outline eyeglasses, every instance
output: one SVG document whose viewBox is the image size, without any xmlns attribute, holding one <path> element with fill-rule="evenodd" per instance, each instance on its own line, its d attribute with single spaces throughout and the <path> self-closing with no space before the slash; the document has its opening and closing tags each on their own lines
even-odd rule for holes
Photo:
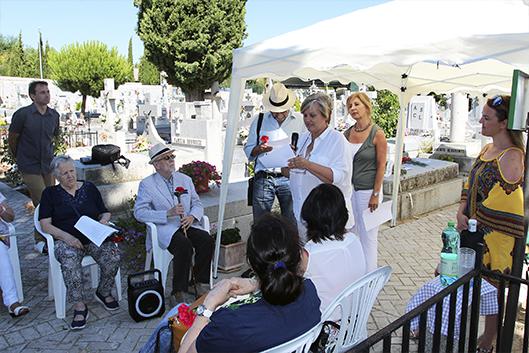
<svg viewBox="0 0 529 353">
<path fill-rule="evenodd" d="M 503 100 L 502 96 L 498 95 L 492 98 L 492 106 L 495 107 L 499 106 L 503 104 Z"/>
<path fill-rule="evenodd" d="M 167 161 L 169 160 L 173 160 L 175 159 L 175 155 L 167 155 L 167 156 L 160 158 L 159 161 L 163 160 Z"/>
</svg>

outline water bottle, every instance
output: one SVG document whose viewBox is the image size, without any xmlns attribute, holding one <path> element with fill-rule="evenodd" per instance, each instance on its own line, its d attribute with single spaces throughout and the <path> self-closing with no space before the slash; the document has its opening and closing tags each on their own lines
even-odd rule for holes
<svg viewBox="0 0 529 353">
<path fill-rule="evenodd" d="M 449 285 L 457 280 L 459 269 L 458 258 L 460 243 L 460 238 L 459 233 L 455 227 L 455 223 L 453 221 L 449 221 L 447 227 L 443 230 L 442 235 L 443 247 L 440 256 L 441 260 L 440 273 L 440 281 L 445 286 Z"/>
</svg>

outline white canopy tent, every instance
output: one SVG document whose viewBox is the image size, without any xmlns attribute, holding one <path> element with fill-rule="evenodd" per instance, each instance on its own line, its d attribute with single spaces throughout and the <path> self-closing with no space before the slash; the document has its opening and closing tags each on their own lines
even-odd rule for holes
<svg viewBox="0 0 529 353">
<path fill-rule="evenodd" d="M 521 0 L 460 0 L 456 1 L 438 0 L 396 0 L 387 3 L 360 10 L 295 31 L 246 47 L 234 50 L 231 87 L 223 164 L 222 182 L 219 204 L 218 222 L 222 224 L 241 102 L 246 80 L 261 77 L 266 77 L 281 80 L 291 77 L 298 77 L 304 80 L 319 79 L 325 81 L 338 80 L 343 83 L 352 81 L 372 85 L 379 89 L 387 89 L 399 94 L 401 110 L 397 134 L 397 150 L 394 166 L 394 186 L 399 185 L 405 115 L 404 110 L 411 96 L 432 91 L 443 93 L 458 91 L 475 92 L 510 91 L 512 70 L 517 68 L 527 72 L 529 68 L 529 7 Z M 216 277 L 217 271 L 221 227 L 219 226 L 215 253 L 214 272 Z M 394 187 L 392 196 L 395 201 L 398 195 L 398 187 Z M 397 202 L 394 202 L 393 214 L 395 218 Z"/>
</svg>

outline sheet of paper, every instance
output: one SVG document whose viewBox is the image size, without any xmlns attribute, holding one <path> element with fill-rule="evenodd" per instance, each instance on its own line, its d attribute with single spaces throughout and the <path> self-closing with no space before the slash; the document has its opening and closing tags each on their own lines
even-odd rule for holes
<svg viewBox="0 0 529 353">
<path fill-rule="evenodd" d="M 295 154 L 290 146 L 290 142 L 287 137 L 287 139 L 269 141 L 268 144 L 273 147 L 272 151 L 259 155 L 259 162 L 262 163 L 265 168 L 275 168 L 286 167 L 288 164 L 288 159 L 295 157 Z"/>
<path fill-rule="evenodd" d="M 282 129 L 278 129 L 276 130 L 270 130 L 272 131 L 262 130 L 260 132 L 260 137 L 264 136 L 268 136 L 269 140 L 268 144 L 271 144 L 272 142 L 279 141 L 286 139 L 288 140 L 290 138 Z"/>
<path fill-rule="evenodd" d="M 393 205 L 391 199 L 390 201 L 382 202 L 377 209 L 373 212 L 370 211 L 369 208 L 363 211 L 363 217 L 366 230 L 368 231 L 378 226 L 392 218 L 391 206 Z"/>
<path fill-rule="evenodd" d="M 82 216 L 77 222 L 74 227 L 78 230 L 97 246 L 99 247 L 107 237 L 116 232 L 117 230 L 109 226 L 100 223 L 87 216 Z"/>
</svg>

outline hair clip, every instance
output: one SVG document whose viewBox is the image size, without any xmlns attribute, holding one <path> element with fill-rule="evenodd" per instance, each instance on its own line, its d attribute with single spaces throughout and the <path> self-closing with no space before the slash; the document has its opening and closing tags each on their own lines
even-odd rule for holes
<svg viewBox="0 0 529 353">
<path fill-rule="evenodd" d="M 503 99 L 502 96 L 498 95 L 492 98 L 492 106 L 495 107 L 499 106 L 503 103 Z"/>
<path fill-rule="evenodd" d="M 276 262 L 275 262 L 273 266 L 273 270 L 275 270 L 279 268 L 283 268 L 285 269 L 287 268 L 284 262 L 282 261 L 278 261 Z"/>
</svg>

